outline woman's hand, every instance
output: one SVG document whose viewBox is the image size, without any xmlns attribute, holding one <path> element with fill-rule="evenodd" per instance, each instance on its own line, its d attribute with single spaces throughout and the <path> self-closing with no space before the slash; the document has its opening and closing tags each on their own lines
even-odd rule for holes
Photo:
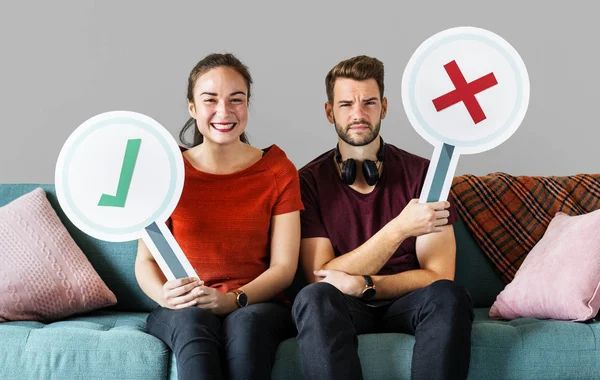
<svg viewBox="0 0 600 380">
<path fill-rule="evenodd" d="M 162 288 L 165 304 L 161 306 L 171 309 L 176 310 L 196 305 L 197 303 L 197 298 L 200 293 L 200 288 L 203 288 L 203 282 L 197 278 L 188 277 L 167 281 Z"/>
<path fill-rule="evenodd" d="M 198 292 L 199 294 L 196 299 L 197 306 L 204 309 L 212 311 L 215 315 L 227 315 L 238 308 L 236 294 L 230 292 L 226 293 L 223 293 L 211 287 L 201 286 Z"/>
</svg>

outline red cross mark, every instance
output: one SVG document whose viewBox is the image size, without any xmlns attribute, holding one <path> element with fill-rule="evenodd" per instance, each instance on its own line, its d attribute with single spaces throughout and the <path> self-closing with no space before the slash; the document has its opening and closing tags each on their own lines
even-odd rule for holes
<svg viewBox="0 0 600 380">
<path fill-rule="evenodd" d="M 443 65 L 447 73 L 456 89 L 433 100 L 433 104 L 438 112 L 450 106 L 462 101 L 467 109 L 475 124 L 476 124 L 486 119 L 486 116 L 474 95 L 483 91 L 499 83 L 492 72 L 471 82 L 466 81 L 455 60 Z"/>
</svg>

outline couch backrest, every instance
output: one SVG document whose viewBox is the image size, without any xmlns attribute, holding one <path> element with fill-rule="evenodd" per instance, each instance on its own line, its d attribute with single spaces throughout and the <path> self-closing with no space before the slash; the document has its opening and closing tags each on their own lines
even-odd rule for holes
<svg viewBox="0 0 600 380">
<path fill-rule="evenodd" d="M 72 237 L 88 258 L 95 269 L 108 286 L 116 295 L 118 302 L 114 309 L 126 311 L 150 311 L 155 307 L 155 303 L 142 292 L 137 283 L 134 273 L 134 265 L 137 248 L 137 241 L 121 243 L 104 242 L 89 236 L 74 226 L 68 219 L 61 209 L 56 196 L 54 185 L 48 184 L 0 184 L 0 207 L 38 187 L 44 189 L 50 202 Z M 504 287 L 488 260 L 476 243 L 461 220 L 455 226 L 455 233 L 457 244 L 457 255 L 456 282 L 466 287 L 471 295 L 476 307 L 490 307 L 497 295 Z M 300 270 L 299 270 L 292 286 L 286 291 L 286 295 L 292 300 L 299 289 L 306 284 Z"/>
<path fill-rule="evenodd" d="M 454 226 L 455 237 L 457 245 L 455 281 L 460 284 L 466 287 L 472 298 L 475 307 L 490 307 L 493 303 L 498 295 L 504 288 L 504 284 L 494 270 L 492 265 L 489 260 L 472 237 L 465 224 L 461 219 Z"/>
</svg>

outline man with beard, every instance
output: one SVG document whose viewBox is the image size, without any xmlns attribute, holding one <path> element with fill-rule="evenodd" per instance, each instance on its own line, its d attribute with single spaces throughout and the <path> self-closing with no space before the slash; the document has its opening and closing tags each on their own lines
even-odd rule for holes
<svg viewBox="0 0 600 380">
<path fill-rule="evenodd" d="M 329 122 L 334 124 L 338 137 L 338 147 L 321 155 L 300 170 L 302 200 L 306 209 L 302 213 L 301 265 L 310 284 L 300 291 L 293 306 L 293 317 L 297 327 L 305 379 L 362 379 L 357 334 L 384 332 L 408 333 L 415 336 L 411 371 L 413 379 L 463 379 L 467 378 L 470 356 L 470 338 L 473 315 L 471 299 L 465 289 L 453 283 L 456 250 L 453 226 L 458 216 L 450 202 L 417 203 L 430 161 L 383 142 L 379 134 L 381 123 L 387 113 L 387 100 L 384 96 L 384 71 L 382 62 L 375 58 L 359 56 L 341 62 L 331 69 L 326 78 L 327 101 L 324 108 Z"/>
</svg>

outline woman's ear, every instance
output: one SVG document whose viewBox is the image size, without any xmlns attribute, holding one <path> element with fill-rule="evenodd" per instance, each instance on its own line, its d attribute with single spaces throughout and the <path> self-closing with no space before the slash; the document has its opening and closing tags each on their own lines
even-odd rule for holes
<svg viewBox="0 0 600 380">
<path fill-rule="evenodd" d="M 196 117 L 195 112 L 196 114 L 195 106 L 193 102 L 188 102 L 188 111 L 191 117 L 195 119 Z"/>
</svg>

